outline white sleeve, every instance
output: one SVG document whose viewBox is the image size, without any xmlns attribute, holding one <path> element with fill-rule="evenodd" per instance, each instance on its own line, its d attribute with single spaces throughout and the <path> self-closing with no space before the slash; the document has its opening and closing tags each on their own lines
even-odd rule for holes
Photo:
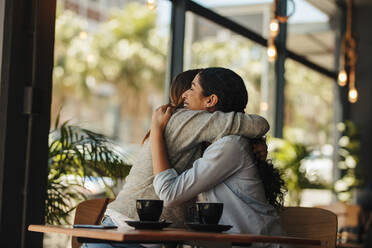
<svg viewBox="0 0 372 248">
<path fill-rule="evenodd" d="M 208 147 L 203 156 L 203 157 L 195 161 L 192 168 L 179 175 L 177 173 L 174 169 L 169 169 L 162 172 L 155 176 L 153 184 L 156 193 L 164 202 L 164 206 L 169 206 L 178 205 L 198 195 L 199 193 L 207 191 L 211 189 L 222 182 L 242 168 L 244 159 L 242 159 L 242 155 L 245 154 L 240 143 L 236 140 L 230 139 L 228 136 L 221 139 Z"/>
</svg>

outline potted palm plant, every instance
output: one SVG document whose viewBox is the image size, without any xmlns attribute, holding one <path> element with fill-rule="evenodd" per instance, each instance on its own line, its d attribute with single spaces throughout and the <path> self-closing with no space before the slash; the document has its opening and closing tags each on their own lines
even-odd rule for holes
<svg viewBox="0 0 372 248">
<path fill-rule="evenodd" d="M 126 158 L 108 138 L 103 135 L 75 126 L 69 125 L 68 121 L 60 125 L 58 116 L 55 125 L 49 136 L 48 180 L 47 185 L 47 192 L 45 222 L 51 224 L 59 224 L 68 223 L 68 216 L 75 208 L 78 202 L 86 198 L 84 191 L 84 183 L 87 178 L 95 178 L 105 185 L 106 191 L 110 197 L 114 197 L 112 189 L 105 178 L 111 178 L 115 185 L 119 180 L 124 179 L 128 174 L 131 166 L 126 162 Z"/>
</svg>

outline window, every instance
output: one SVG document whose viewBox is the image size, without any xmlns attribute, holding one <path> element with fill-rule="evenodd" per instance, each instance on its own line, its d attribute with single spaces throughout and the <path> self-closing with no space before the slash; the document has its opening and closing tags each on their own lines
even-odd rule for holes
<svg viewBox="0 0 372 248">
<path fill-rule="evenodd" d="M 72 123 L 106 135 L 115 140 L 124 148 L 137 147 L 148 129 L 153 108 L 163 103 L 167 45 L 169 37 L 169 23 L 163 18 L 169 19 L 170 1 L 158 1 L 159 8 L 152 10 L 148 9 L 144 3 L 124 1 L 103 5 L 93 10 L 82 1 L 74 1 L 80 12 L 72 11 L 69 7 L 72 1 L 61 0 L 58 9 L 56 21 L 55 61 L 53 81 L 52 124 L 60 112 L 61 122 L 68 120 Z"/>
<path fill-rule="evenodd" d="M 210 21 L 196 15 L 188 12 L 186 18 L 185 46 L 184 65 L 185 69 L 210 67 L 214 66 L 225 67 L 233 70 L 241 76 L 245 81 L 249 97 L 249 102 L 247 106 L 246 111 L 250 113 L 265 113 L 268 109 L 267 105 L 262 104 L 268 97 L 262 94 L 262 82 L 268 84 L 268 81 L 264 81 L 262 74 L 268 70 L 268 65 L 265 56 L 265 49 L 261 46 L 237 34 Z"/>
</svg>

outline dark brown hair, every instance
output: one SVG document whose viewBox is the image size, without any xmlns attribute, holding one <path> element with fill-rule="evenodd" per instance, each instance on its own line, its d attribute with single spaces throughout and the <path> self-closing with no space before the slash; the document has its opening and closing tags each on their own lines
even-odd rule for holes
<svg viewBox="0 0 372 248">
<path fill-rule="evenodd" d="M 203 90 L 203 96 L 209 96 L 213 94 L 217 95 L 218 99 L 215 109 L 224 112 L 243 112 L 247 104 L 248 100 L 248 93 L 245 86 L 243 79 L 237 74 L 233 71 L 229 69 L 220 67 L 211 67 L 203 70 L 198 74 L 199 76 L 201 86 Z"/>
</svg>

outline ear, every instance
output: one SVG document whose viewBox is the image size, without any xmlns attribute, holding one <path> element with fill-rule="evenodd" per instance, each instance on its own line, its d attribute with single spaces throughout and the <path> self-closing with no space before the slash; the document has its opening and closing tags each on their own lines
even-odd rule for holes
<svg viewBox="0 0 372 248">
<path fill-rule="evenodd" d="M 218 96 L 214 94 L 213 94 L 209 96 L 208 97 L 208 98 L 206 106 L 208 108 L 213 108 L 217 105 L 218 101 Z"/>
</svg>

